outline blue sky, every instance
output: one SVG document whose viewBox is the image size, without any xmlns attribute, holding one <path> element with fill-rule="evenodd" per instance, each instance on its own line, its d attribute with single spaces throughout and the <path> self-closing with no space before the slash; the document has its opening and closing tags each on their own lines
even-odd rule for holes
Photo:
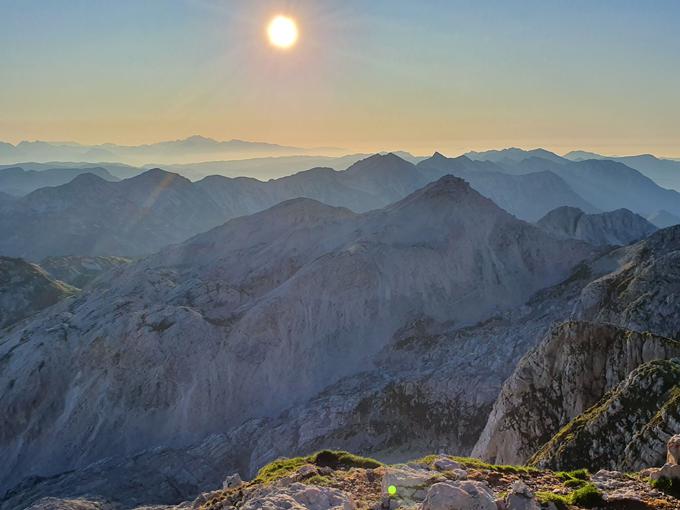
<svg viewBox="0 0 680 510">
<path fill-rule="evenodd" d="M 0 139 L 16 142 L 22 139 L 75 140 L 85 142 L 141 143 L 182 137 L 197 133 L 222 139 L 242 138 L 298 145 L 333 145 L 363 150 L 403 148 L 417 152 L 539 145 L 563 151 L 578 147 L 612 153 L 652 152 L 680 157 L 680 1 L 362 1 L 86 0 L 0 0 Z M 283 53 L 269 46 L 263 33 L 268 19 L 281 12 L 297 19 L 301 35 L 296 47 Z"/>
</svg>

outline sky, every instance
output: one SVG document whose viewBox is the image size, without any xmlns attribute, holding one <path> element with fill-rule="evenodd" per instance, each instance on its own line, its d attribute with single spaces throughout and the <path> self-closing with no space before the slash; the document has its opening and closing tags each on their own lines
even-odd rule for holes
<svg viewBox="0 0 680 510">
<path fill-rule="evenodd" d="M 22 140 L 75 141 L 85 143 L 139 144 L 181 138 L 195 134 L 226 140 L 234 138 L 308 147 L 333 146 L 359 151 L 406 150 L 422 155 L 437 150 L 447 153 L 513 146 L 528 148 L 541 146 L 561 153 L 577 148 L 609 154 L 651 153 L 680 158 L 680 2 L 673 0 L 498 0 L 411 0 L 287 0 L 0 0 L 0 140 L 16 143 Z M 267 22 L 278 13 L 295 18 L 301 34 L 296 45 L 287 51 L 272 47 L 265 36 Z"/>
</svg>

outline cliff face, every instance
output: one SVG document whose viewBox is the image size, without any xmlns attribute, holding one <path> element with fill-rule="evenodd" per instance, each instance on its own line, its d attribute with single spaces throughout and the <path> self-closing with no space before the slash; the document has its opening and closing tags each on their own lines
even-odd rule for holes
<svg viewBox="0 0 680 510">
<path fill-rule="evenodd" d="M 662 465 L 665 460 L 665 450 L 667 441 L 677 430 L 680 407 L 680 364 L 678 359 L 650 361 L 639 366 L 592 407 L 573 419 L 531 457 L 530 463 L 557 469 L 576 469 L 576 466 L 589 468 L 592 472 L 602 469 L 638 470 L 650 466 Z"/>
<path fill-rule="evenodd" d="M 638 333 L 613 326 L 581 322 L 567 322 L 554 328 L 541 345 L 522 359 L 512 375 L 505 383 L 484 430 L 472 454 L 499 463 L 524 463 L 562 427 L 598 402 L 603 395 L 624 380 L 634 369 L 651 360 L 665 359 L 680 355 L 680 342 L 647 333 Z"/>
<path fill-rule="evenodd" d="M 525 462 L 568 423 L 596 403 L 641 364 L 657 359 L 668 359 L 678 355 L 676 344 L 671 338 L 679 338 L 680 320 L 677 313 L 680 285 L 679 259 L 680 255 L 680 228 L 672 227 L 655 233 L 639 243 L 613 251 L 592 266 L 610 265 L 608 273 L 586 284 L 574 305 L 572 316 L 582 322 L 573 322 L 557 327 L 536 350 L 525 357 L 505 384 L 473 453 L 500 462 Z M 653 441 L 646 448 L 656 451 L 645 456 L 650 459 L 662 455 L 661 443 Z M 623 456 L 617 456 L 617 465 L 624 465 Z M 641 428 L 631 427 L 632 433 L 643 433 Z"/>
</svg>

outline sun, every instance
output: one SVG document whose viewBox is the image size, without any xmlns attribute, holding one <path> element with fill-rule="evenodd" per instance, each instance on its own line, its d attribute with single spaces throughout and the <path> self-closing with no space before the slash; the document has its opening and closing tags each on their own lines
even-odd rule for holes
<svg viewBox="0 0 680 510">
<path fill-rule="evenodd" d="M 287 49 L 293 46 L 296 42 L 298 38 L 298 30 L 297 25 L 294 19 L 288 16 L 278 15 L 269 22 L 267 29 L 267 33 L 271 44 L 276 47 L 284 49 Z"/>
</svg>

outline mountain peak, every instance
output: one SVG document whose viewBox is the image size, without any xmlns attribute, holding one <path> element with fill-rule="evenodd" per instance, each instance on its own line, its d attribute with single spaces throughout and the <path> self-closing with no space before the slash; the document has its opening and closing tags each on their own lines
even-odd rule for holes
<svg viewBox="0 0 680 510">
<path fill-rule="evenodd" d="M 101 177 L 93 173 L 87 172 L 78 175 L 70 181 L 70 184 L 76 184 L 82 186 L 86 186 L 94 184 L 98 184 L 104 182 L 109 182 Z"/>
<path fill-rule="evenodd" d="M 125 180 L 129 182 L 157 182 L 166 186 L 173 184 L 187 184 L 191 185 L 191 181 L 176 173 L 166 171 L 160 168 L 152 168 L 140 174 Z"/>
<path fill-rule="evenodd" d="M 468 182 L 463 179 L 450 175 L 446 175 L 414 192 L 405 198 L 393 205 L 393 208 L 410 207 L 416 204 L 439 204 L 443 201 L 449 203 L 455 204 L 459 203 L 465 199 L 474 201 L 475 199 L 492 204 L 492 202 L 481 195 L 471 188 Z"/>
</svg>

